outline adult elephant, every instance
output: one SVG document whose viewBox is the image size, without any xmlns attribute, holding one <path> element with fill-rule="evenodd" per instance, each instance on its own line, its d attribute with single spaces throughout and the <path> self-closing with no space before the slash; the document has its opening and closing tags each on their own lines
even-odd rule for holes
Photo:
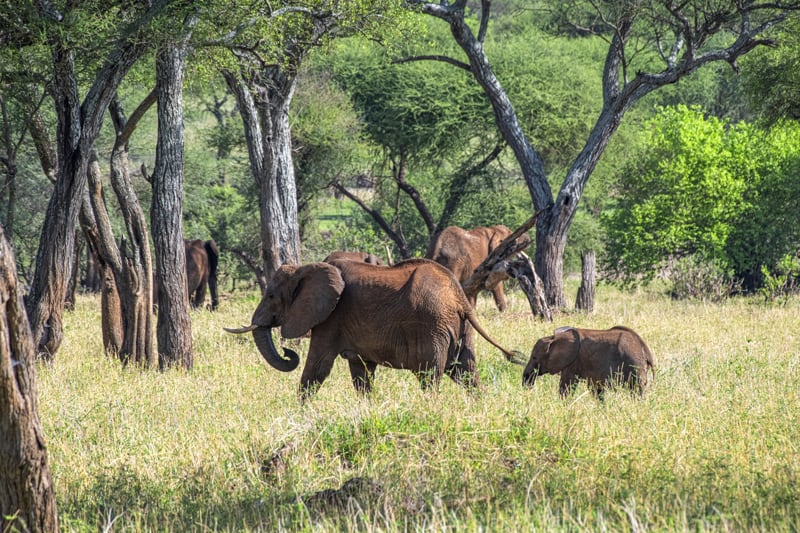
<svg viewBox="0 0 800 533">
<path fill-rule="evenodd" d="M 462 283 L 468 279 L 474 271 L 503 240 L 511 234 L 511 230 L 504 225 L 495 225 L 490 227 L 478 227 L 470 230 L 466 230 L 456 226 L 446 227 L 431 243 L 426 254 L 427 258 L 445 266 L 453 272 L 458 280 Z M 502 313 L 507 307 L 502 281 L 488 288 L 492 293 L 497 307 Z"/>
<path fill-rule="evenodd" d="M 272 338 L 272 328 L 280 327 L 284 338 L 298 338 L 311 331 L 310 346 L 300 385 L 303 400 L 326 379 L 338 354 L 347 359 L 354 387 L 360 392 L 369 392 L 376 365 L 409 370 L 416 375 L 423 387 L 437 385 L 444 373 L 458 383 L 473 387 L 479 386 L 474 352 L 462 350 L 461 342 L 467 322 L 512 362 L 524 364 L 519 355 L 502 348 L 481 327 L 458 281 L 449 270 L 434 262 L 423 259 L 411 259 L 389 267 L 348 260 L 314 263 L 301 266 L 285 265 L 277 269 L 248 327 L 226 330 L 233 333 L 252 332 L 258 350 L 270 365 L 283 372 L 293 371 L 299 364 L 298 354 L 284 347 L 284 358 L 278 353 Z"/>
<path fill-rule="evenodd" d="M 194 240 L 184 240 L 186 262 L 187 288 L 191 305 L 195 309 L 203 306 L 207 288 L 211 296 L 211 309 L 215 310 L 218 305 L 217 279 L 218 249 L 214 240 L 204 241 L 198 239 Z"/>
</svg>

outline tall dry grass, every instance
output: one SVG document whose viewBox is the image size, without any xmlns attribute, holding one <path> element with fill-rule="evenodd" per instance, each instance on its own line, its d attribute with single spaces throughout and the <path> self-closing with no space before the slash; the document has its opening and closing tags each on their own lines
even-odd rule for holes
<svg viewBox="0 0 800 533">
<path fill-rule="evenodd" d="M 423 392 L 410 373 L 379 368 L 372 396 L 362 400 L 353 391 L 345 362 L 340 360 L 315 397 L 303 406 L 297 401 L 298 371 L 284 375 L 266 366 L 249 337 L 226 334 L 221 327 L 247 323 L 257 301 L 255 296 L 228 298 L 216 313 L 193 311 L 194 371 L 146 371 L 121 365 L 101 352 L 98 300 L 83 296 L 67 319 L 65 341 L 53 365 L 38 367 L 40 404 L 63 529 L 70 531 L 523 531 L 796 531 L 800 529 L 800 381 L 800 303 L 770 308 L 756 300 L 734 299 L 722 305 L 670 301 L 655 290 L 626 293 L 601 285 L 594 315 L 560 314 L 553 325 L 532 319 L 522 296 L 512 293 L 509 310 L 501 316 L 488 299 L 478 302 L 482 324 L 502 344 L 528 353 L 537 339 L 562 324 L 601 328 L 623 323 L 639 331 L 656 356 L 657 378 L 641 401 L 622 391 L 609 393 L 601 404 L 582 387 L 565 401 L 558 397 L 558 376 L 542 376 L 531 391 L 521 388 L 521 368 L 508 364 L 496 349 L 479 340 L 479 368 L 485 391 L 469 392 L 446 380 L 437 391 Z M 348 500 L 338 488 L 361 483 Z"/>
</svg>

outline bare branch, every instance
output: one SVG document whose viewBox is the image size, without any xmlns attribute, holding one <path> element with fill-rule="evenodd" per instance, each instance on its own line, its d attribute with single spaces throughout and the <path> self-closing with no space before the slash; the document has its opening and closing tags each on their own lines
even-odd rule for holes
<svg viewBox="0 0 800 533">
<path fill-rule="evenodd" d="M 531 245 L 531 239 L 527 237 L 520 239 L 524 234 L 534 226 L 538 217 L 544 210 L 539 210 L 522 225 L 513 232 L 497 246 L 475 270 L 471 276 L 461 284 L 465 292 L 469 299 L 474 299 L 477 295 L 485 286 L 486 282 L 495 266 L 506 258 L 523 250 Z"/>
<path fill-rule="evenodd" d="M 391 64 L 399 64 L 417 61 L 430 60 L 444 62 L 450 64 L 467 71 L 470 72 L 471 68 L 469 64 L 457 60 L 443 55 L 421 55 L 419 56 L 412 56 L 393 60 Z"/>
<path fill-rule="evenodd" d="M 121 132 L 119 132 L 114 146 L 124 146 L 129 141 L 130 137 L 141 119 L 144 115 L 156 101 L 156 92 L 154 88 L 143 100 L 135 110 L 127 121 L 124 121 L 124 126 Z M 118 98 L 116 95 L 112 101 L 112 107 L 118 103 Z"/>
<path fill-rule="evenodd" d="M 349 191 L 337 180 L 331 184 L 332 187 L 358 205 L 364 211 L 372 217 L 373 219 L 397 246 L 403 259 L 411 257 L 410 251 L 407 244 L 402 236 L 395 232 L 381 214 L 370 207 L 358 197 Z"/>
<path fill-rule="evenodd" d="M 479 30 L 477 38 L 477 42 L 483 43 L 486 35 L 490 14 L 491 0 L 482 0 L 481 3 L 482 7 L 481 12 L 481 16 Z"/>
</svg>

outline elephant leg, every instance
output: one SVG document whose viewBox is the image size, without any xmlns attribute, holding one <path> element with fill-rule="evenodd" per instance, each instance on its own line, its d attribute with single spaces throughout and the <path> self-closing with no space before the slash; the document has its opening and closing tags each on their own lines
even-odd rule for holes
<svg viewBox="0 0 800 533">
<path fill-rule="evenodd" d="M 565 397 L 573 392 L 577 386 L 579 379 L 577 375 L 570 373 L 562 372 L 559 387 L 561 397 Z"/>
<path fill-rule="evenodd" d="M 358 393 L 365 395 L 370 393 L 372 383 L 377 365 L 376 363 L 363 361 L 361 358 L 349 360 L 349 366 L 352 382 L 355 389 Z"/>
<path fill-rule="evenodd" d="M 314 393 L 329 375 L 337 354 L 335 352 L 328 354 L 312 356 L 312 351 L 310 348 L 308 358 L 301 377 L 300 390 L 301 401 L 304 401 Z"/>
<path fill-rule="evenodd" d="M 415 374 L 423 390 L 426 390 L 437 387 L 441 379 L 443 373 L 441 369 L 436 366 L 414 371 Z"/>
<path fill-rule="evenodd" d="M 504 293 L 503 284 L 504 283 L 500 282 L 491 289 L 492 294 L 497 307 L 500 312 L 504 312 L 507 307 L 506 299 Z"/>
<path fill-rule="evenodd" d="M 589 387 L 594 396 L 600 401 L 604 401 L 606 384 L 608 383 L 613 384 L 613 381 L 608 382 L 604 382 L 599 380 L 590 380 Z"/>
<path fill-rule="evenodd" d="M 447 375 L 455 382 L 468 388 L 473 389 L 480 389 L 480 383 L 477 368 L 474 344 L 474 334 L 470 324 L 466 323 L 467 330 L 460 350 L 456 355 L 454 359 L 448 366 L 446 370 Z"/>
<path fill-rule="evenodd" d="M 200 308 L 203 306 L 206 294 L 207 287 L 207 283 L 205 281 L 201 281 L 194 295 L 192 302 L 192 306 L 195 308 Z"/>
</svg>

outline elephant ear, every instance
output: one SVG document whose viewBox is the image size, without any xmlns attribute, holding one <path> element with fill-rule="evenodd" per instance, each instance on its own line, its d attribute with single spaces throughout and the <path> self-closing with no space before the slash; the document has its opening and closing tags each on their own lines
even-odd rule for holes
<svg viewBox="0 0 800 533">
<path fill-rule="evenodd" d="M 490 252 L 494 250 L 501 244 L 503 240 L 511 234 L 510 229 L 504 225 L 496 225 L 491 227 L 491 234 L 489 242 L 489 248 Z"/>
<path fill-rule="evenodd" d="M 546 350 L 547 358 L 542 366 L 549 372 L 555 373 L 559 372 L 573 363 L 577 358 L 579 354 L 581 340 L 579 331 L 571 327 L 562 327 L 556 329 L 552 338 Z"/>
<path fill-rule="evenodd" d="M 293 277 L 294 285 L 291 289 L 291 302 L 282 324 L 281 333 L 284 338 L 295 338 L 303 336 L 312 328 L 327 319 L 337 304 L 345 285 L 339 269 L 326 263 L 314 263 L 297 268 Z"/>
</svg>

